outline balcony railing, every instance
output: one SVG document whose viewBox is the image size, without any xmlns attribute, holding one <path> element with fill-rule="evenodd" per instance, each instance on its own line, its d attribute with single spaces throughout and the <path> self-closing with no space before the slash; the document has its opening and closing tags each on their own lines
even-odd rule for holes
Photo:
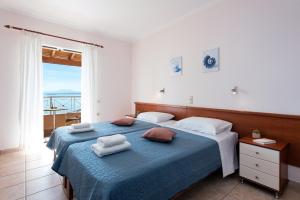
<svg viewBox="0 0 300 200">
<path fill-rule="evenodd" d="M 57 108 L 66 109 L 61 111 L 56 112 L 56 114 L 73 113 L 77 113 L 81 112 L 81 96 L 45 96 L 44 99 L 44 109 L 55 108 Z M 49 111 L 44 111 L 44 115 L 47 115 L 52 114 Z"/>
<path fill-rule="evenodd" d="M 54 128 L 55 128 L 68 125 L 75 123 L 79 123 L 80 122 L 81 114 L 81 97 L 80 95 L 76 96 L 60 95 L 62 96 L 44 96 L 44 110 L 50 109 L 52 108 L 63 109 L 55 113 L 55 117 L 54 119 L 53 112 L 48 111 L 44 111 L 44 136 L 46 137 L 50 135 Z M 55 124 L 54 122 L 55 119 Z"/>
</svg>

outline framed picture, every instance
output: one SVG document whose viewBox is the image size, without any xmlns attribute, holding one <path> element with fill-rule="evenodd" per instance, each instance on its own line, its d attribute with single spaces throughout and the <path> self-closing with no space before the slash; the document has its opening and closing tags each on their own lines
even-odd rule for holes
<svg viewBox="0 0 300 200">
<path fill-rule="evenodd" d="M 180 55 L 179 57 L 175 57 L 171 59 L 170 63 L 170 67 L 171 75 L 175 76 L 182 75 L 182 58 Z"/>
<path fill-rule="evenodd" d="M 203 66 L 203 72 L 214 72 L 219 71 L 219 48 L 216 48 L 208 50 L 203 53 L 203 58 L 202 62 Z"/>
</svg>

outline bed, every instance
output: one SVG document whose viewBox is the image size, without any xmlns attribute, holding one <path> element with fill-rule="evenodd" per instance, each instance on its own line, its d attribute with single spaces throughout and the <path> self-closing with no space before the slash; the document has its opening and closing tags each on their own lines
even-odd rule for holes
<svg viewBox="0 0 300 200">
<path fill-rule="evenodd" d="M 52 133 L 48 142 L 46 146 L 55 152 L 54 161 L 52 168 L 53 170 L 57 170 L 66 151 L 71 144 L 92 140 L 97 138 L 101 136 L 105 136 L 115 134 L 128 134 L 126 133 L 143 130 L 159 126 L 156 124 L 139 120 L 136 120 L 132 126 L 119 126 L 112 124 L 109 122 L 104 122 L 96 123 L 92 125 L 95 129 L 95 131 L 86 132 L 82 133 L 70 133 L 68 126 L 58 128 Z"/>
<path fill-rule="evenodd" d="M 176 129 L 170 123 L 167 126 L 177 133 L 174 141 L 169 144 L 153 142 L 146 140 L 141 137 L 145 130 L 142 130 L 126 134 L 127 139 L 132 145 L 131 150 L 99 158 L 92 152 L 90 145 L 96 142 L 95 140 L 70 145 L 62 159 L 60 167 L 54 170 L 59 174 L 67 177 L 73 188 L 77 199 L 81 200 L 85 200 L 102 199 L 100 200 L 149 199 L 168 199 L 172 197 L 177 193 L 185 189 L 194 183 L 206 177 L 217 169 L 222 168 L 224 176 L 230 174 L 230 171 L 234 171 L 236 165 L 235 160 L 235 143 L 236 134 L 232 132 L 228 133 L 224 133 L 221 137 L 211 138 L 198 134 Z M 220 152 L 227 149 L 225 155 Z"/>
</svg>

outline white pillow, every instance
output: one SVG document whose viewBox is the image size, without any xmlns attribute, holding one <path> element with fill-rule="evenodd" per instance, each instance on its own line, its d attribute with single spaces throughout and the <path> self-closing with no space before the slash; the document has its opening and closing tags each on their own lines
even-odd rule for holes
<svg viewBox="0 0 300 200">
<path fill-rule="evenodd" d="M 175 126 L 185 129 L 195 131 L 212 135 L 216 135 L 223 132 L 230 131 L 232 127 L 232 123 L 222 120 L 218 119 L 201 117 L 189 117 L 176 122 Z"/>
<path fill-rule="evenodd" d="M 169 120 L 175 117 L 174 116 L 174 115 L 168 113 L 156 112 L 144 112 L 139 114 L 138 113 L 137 119 L 143 120 L 146 121 L 155 123 L 164 122 Z"/>
</svg>

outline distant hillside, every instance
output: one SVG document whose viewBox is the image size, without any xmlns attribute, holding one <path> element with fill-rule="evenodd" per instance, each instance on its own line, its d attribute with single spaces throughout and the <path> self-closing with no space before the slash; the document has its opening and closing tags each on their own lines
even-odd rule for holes
<svg viewBox="0 0 300 200">
<path fill-rule="evenodd" d="M 67 89 L 63 89 L 59 90 L 53 91 L 47 91 L 43 93 L 45 94 L 80 94 L 81 92 L 80 91 L 76 91 Z"/>
</svg>

